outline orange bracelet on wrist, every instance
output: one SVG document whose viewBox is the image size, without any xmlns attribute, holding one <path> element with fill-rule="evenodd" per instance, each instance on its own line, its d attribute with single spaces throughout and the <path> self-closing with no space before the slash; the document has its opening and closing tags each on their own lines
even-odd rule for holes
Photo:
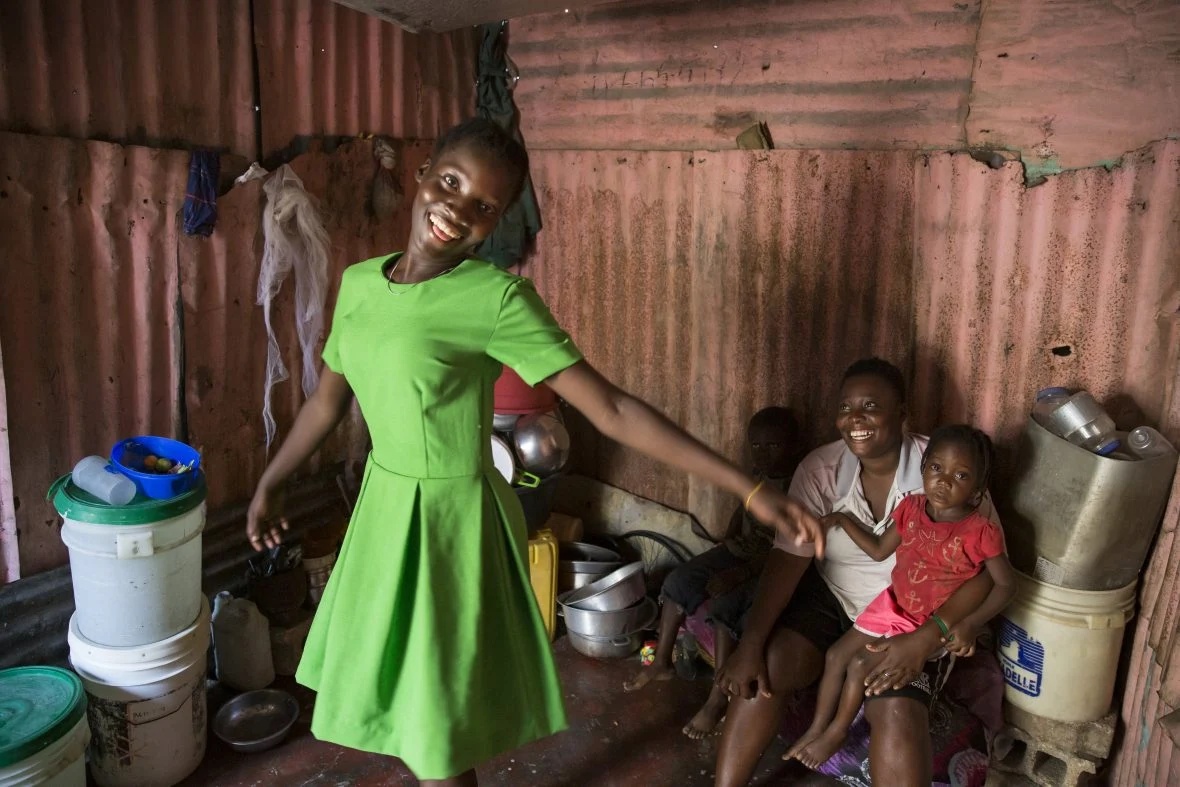
<svg viewBox="0 0 1180 787">
<path fill-rule="evenodd" d="M 751 501 L 757 493 L 763 486 L 765 482 L 764 480 L 760 480 L 755 486 L 745 499 L 744 508 L 749 513 Z"/>
</svg>

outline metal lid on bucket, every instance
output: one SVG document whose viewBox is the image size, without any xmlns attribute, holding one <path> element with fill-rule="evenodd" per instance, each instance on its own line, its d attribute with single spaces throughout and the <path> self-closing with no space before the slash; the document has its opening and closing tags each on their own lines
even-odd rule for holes
<svg viewBox="0 0 1180 787">
<path fill-rule="evenodd" d="M 72 521 L 103 525 L 143 525 L 178 517 L 196 508 L 206 500 L 207 492 L 204 473 L 198 472 L 197 484 L 189 491 L 170 499 L 158 500 L 138 495 L 128 504 L 123 506 L 113 506 L 89 494 L 74 484 L 68 475 L 60 478 L 51 486 L 47 495 L 61 516 Z"/>
<path fill-rule="evenodd" d="M 66 670 L 54 667 L 19 667 L 0 671 L 0 768 L 6 768 L 31 757 L 65 736 L 86 713 L 86 701 L 82 684 L 77 676 Z"/>
</svg>

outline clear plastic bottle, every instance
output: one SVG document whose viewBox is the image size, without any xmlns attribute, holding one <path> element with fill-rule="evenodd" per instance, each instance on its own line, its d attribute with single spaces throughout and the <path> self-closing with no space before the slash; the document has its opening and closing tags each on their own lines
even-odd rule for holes
<svg viewBox="0 0 1180 787">
<path fill-rule="evenodd" d="M 1146 459 L 1151 457 L 1175 454 L 1175 449 L 1160 432 L 1150 427 L 1142 426 L 1134 429 L 1128 435 L 1127 442 L 1130 449 L 1136 456 Z"/>
<path fill-rule="evenodd" d="M 1049 387 L 1039 390 L 1036 396 L 1032 412 L 1033 419 L 1044 428 L 1055 431 L 1050 418 L 1051 413 L 1070 398 L 1070 392 L 1064 387 Z"/>
</svg>

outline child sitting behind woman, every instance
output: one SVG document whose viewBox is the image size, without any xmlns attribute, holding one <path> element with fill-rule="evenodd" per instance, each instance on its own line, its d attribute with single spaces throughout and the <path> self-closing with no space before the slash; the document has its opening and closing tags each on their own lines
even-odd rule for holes
<svg viewBox="0 0 1180 787">
<path fill-rule="evenodd" d="M 993 456 L 992 443 L 986 434 L 966 425 L 940 427 L 932 436 L 922 458 L 923 494 L 905 498 L 891 515 L 891 526 L 877 536 L 843 513 L 832 513 L 820 521 L 828 527 L 842 527 L 851 539 L 874 560 L 881 561 L 896 553 L 891 586 L 881 593 L 857 618 L 854 626 L 828 651 L 813 724 L 783 757 L 796 759 L 811 768 L 818 768 L 841 748 L 864 697 L 866 677 L 885 655 L 867 651 L 865 646 L 874 641 L 914 631 L 930 618 L 941 628 L 946 649 L 957 655 L 970 655 L 983 626 L 1006 606 L 1015 593 L 1013 570 L 1006 556 L 1002 529 L 977 512 L 986 492 Z M 965 582 L 978 574 L 985 566 L 996 584 L 979 608 L 950 629 L 934 612 Z"/>
</svg>

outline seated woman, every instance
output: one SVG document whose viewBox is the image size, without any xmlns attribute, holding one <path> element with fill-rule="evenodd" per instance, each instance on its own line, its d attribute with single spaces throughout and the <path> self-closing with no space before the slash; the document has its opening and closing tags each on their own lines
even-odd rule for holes
<svg viewBox="0 0 1180 787">
<path fill-rule="evenodd" d="M 830 531 L 824 560 L 813 561 L 813 551 L 780 538 L 768 557 L 755 600 L 744 623 L 742 640 L 717 674 L 717 683 L 731 697 L 719 750 L 715 785 L 735 787 L 749 782 L 762 754 L 779 727 L 789 695 L 816 682 L 823 671 L 825 652 L 850 628 L 858 615 L 890 584 L 894 560 L 875 561 L 840 529 Z M 841 511 L 879 531 L 902 499 L 923 489 L 921 461 L 927 438 L 905 433 L 905 388 L 901 372 L 886 360 L 866 359 L 850 365 L 843 378 L 835 421 L 842 439 L 815 450 L 799 465 L 789 489 L 817 517 Z M 886 654 L 869 675 L 865 713 L 872 730 L 869 758 L 873 783 L 894 786 L 931 784 L 932 761 L 928 709 L 946 677 L 948 659 L 926 662 L 940 648 L 943 634 L 933 618 L 913 631 L 869 648 Z M 936 613 L 951 628 L 979 607 L 993 586 L 986 571 L 963 584 Z M 995 521 L 991 499 L 985 496 L 979 513 Z"/>
<path fill-rule="evenodd" d="M 758 522 L 742 508 L 738 508 L 731 518 L 722 543 L 680 566 L 665 578 L 661 591 L 662 609 L 659 626 L 659 639 L 653 662 L 624 684 L 625 691 L 639 690 L 654 680 L 667 680 L 673 676 L 673 649 L 680 626 L 706 602 L 715 633 L 715 659 L 719 668 L 733 646 L 740 622 L 752 602 L 758 576 L 774 540 L 774 531 Z M 789 408 L 767 407 L 756 413 L 748 424 L 747 436 L 756 479 L 783 491 L 802 453 L 797 420 Z M 729 698 L 715 685 L 706 703 L 681 731 L 690 738 L 699 739 L 713 733 L 725 712 Z"/>
</svg>

